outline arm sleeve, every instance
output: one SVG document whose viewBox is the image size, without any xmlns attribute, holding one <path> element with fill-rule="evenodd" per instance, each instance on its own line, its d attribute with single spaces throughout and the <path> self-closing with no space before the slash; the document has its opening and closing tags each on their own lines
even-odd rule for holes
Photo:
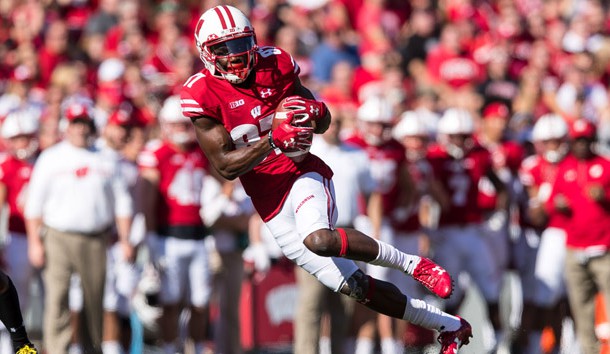
<svg viewBox="0 0 610 354">
<path fill-rule="evenodd" d="M 43 213 L 44 206 L 48 192 L 49 184 L 51 180 L 51 175 L 52 171 L 49 170 L 48 159 L 44 152 L 38 159 L 33 169 L 31 178 L 30 178 L 24 212 L 25 217 L 30 219 L 35 218 L 41 218 Z"/>
<path fill-rule="evenodd" d="M 128 184 L 125 178 L 118 167 L 118 163 L 115 167 L 115 171 L 113 175 L 112 188 L 114 200 L 114 212 L 116 217 L 131 217 L 133 214 L 133 199 L 129 191 Z"/>
<path fill-rule="evenodd" d="M 555 205 L 554 200 L 556 195 L 562 193 L 561 190 L 561 185 L 560 178 L 556 178 L 553 183 L 548 199 L 546 200 L 544 205 L 546 212 L 550 215 L 556 213 Z M 557 175 L 559 176 L 559 172 Z"/>
<path fill-rule="evenodd" d="M 372 175 L 370 166 L 370 161 L 368 157 L 365 153 L 361 153 L 363 154 L 359 154 L 358 163 L 359 161 L 358 167 L 359 171 L 358 176 L 358 181 L 360 185 L 362 192 L 369 195 L 377 190 L 378 188 L 377 182 L 375 180 Z"/>
<path fill-rule="evenodd" d="M 223 211 L 228 205 L 230 201 L 226 196 L 221 193 L 221 184 L 213 177 L 208 175 L 204 178 L 201 199 L 200 215 L 205 225 L 208 227 L 212 226 L 218 219 L 222 215 Z"/>
</svg>

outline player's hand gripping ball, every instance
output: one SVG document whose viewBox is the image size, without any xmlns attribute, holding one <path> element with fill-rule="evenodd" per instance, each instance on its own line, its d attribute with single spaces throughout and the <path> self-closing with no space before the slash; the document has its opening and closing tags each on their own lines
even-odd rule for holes
<svg viewBox="0 0 610 354">
<path fill-rule="evenodd" d="M 306 113 L 306 110 L 311 109 L 313 105 L 308 105 L 307 102 L 318 102 L 297 96 L 291 96 L 284 99 L 279 103 L 274 115 L 270 137 L 274 147 L 278 148 L 287 156 L 297 162 L 302 160 L 309 151 L 312 141 L 316 118 L 315 114 Z"/>
<path fill-rule="evenodd" d="M 323 102 L 305 98 L 298 96 L 289 96 L 282 100 L 278 106 L 275 112 L 285 112 L 285 115 L 292 114 L 293 118 L 292 124 L 296 126 L 304 126 L 316 128 L 317 121 L 323 119 L 327 113 L 327 107 Z M 283 117 L 284 113 L 278 114 L 279 118 Z"/>
</svg>

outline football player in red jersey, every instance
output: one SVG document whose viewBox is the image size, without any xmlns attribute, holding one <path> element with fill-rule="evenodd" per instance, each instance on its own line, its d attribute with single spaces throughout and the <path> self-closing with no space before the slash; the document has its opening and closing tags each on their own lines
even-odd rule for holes
<svg viewBox="0 0 610 354">
<path fill-rule="evenodd" d="M 159 302 L 162 307 L 162 314 L 159 320 L 159 331 L 166 354 L 181 351 L 177 340 L 179 332 L 179 316 L 185 303 L 189 308 L 191 313 L 189 321 L 189 335 L 195 346 L 195 352 L 200 353 L 204 350 L 205 328 L 211 291 L 211 276 L 205 239 L 208 234 L 200 215 L 203 182 L 208 170 L 208 163 L 202 151 L 198 147 L 189 120 L 181 114 L 179 96 L 171 96 L 165 100 L 159 115 L 163 139 L 149 142 L 138 158 L 141 175 L 144 180 L 140 194 L 149 234 L 147 238 L 153 260 L 159 266 L 161 275 L 161 289 L 159 295 Z"/>
<path fill-rule="evenodd" d="M 492 252 L 496 274 L 505 279 L 506 284 L 504 288 L 511 291 L 511 298 L 521 298 L 522 293 L 512 286 L 511 278 L 506 278 L 511 261 L 513 241 L 519 237 L 518 219 L 519 215 L 519 208 L 525 198 L 523 188 L 518 177 L 518 171 L 525 154 L 524 149 L 514 141 L 508 139 L 506 134 L 509 120 L 511 116 L 508 106 L 500 102 L 492 102 L 483 107 L 481 125 L 476 137 L 478 142 L 489 151 L 491 157 L 492 169 L 504 185 L 506 192 L 504 196 L 498 194 L 493 185 L 486 176 L 479 181 L 479 205 L 483 211 L 483 230 L 487 242 Z M 509 308 L 509 318 L 520 315 L 521 310 L 519 306 L 511 304 Z M 511 323 L 507 322 L 504 328 L 512 331 Z M 498 197 L 507 197 L 506 202 L 498 201 Z M 505 205 L 509 208 L 498 208 L 498 205 Z M 511 339 L 506 335 L 507 342 Z"/>
<path fill-rule="evenodd" d="M 431 231 L 436 228 L 441 204 L 446 205 L 447 198 L 437 180 L 433 178 L 432 168 L 426 157 L 428 148 L 433 136 L 429 126 L 428 117 L 420 111 L 411 110 L 403 112 L 398 123 L 393 127 L 392 136 L 403 145 L 405 149 L 406 164 L 410 176 L 415 187 L 415 204 L 396 208 L 390 217 L 395 232 L 394 245 L 405 252 L 423 255 L 430 254 L 431 249 L 429 236 Z M 413 347 L 421 347 L 421 351 L 433 338 L 433 332 L 418 326 L 410 326 L 406 329 L 405 344 L 414 351 Z M 414 282 L 407 284 L 405 281 L 403 291 L 412 294 L 420 294 L 423 290 Z M 396 332 L 405 334 L 404 328 Z"/>
<path fill-rule="evenodd" d="M 253 28 L 245 15 L 233 6 L 217 6 L 202 13 L 195 31 L 196 44 L 206 68 L 189 78 L 181 90 L 181 102 L 184 115 L 190 117 L 195 127 L 199 143 L 211 164 L 224 178 L 231 179 L 240 178 L 255 207 L 287 257 L 313 275 L 332 290 L 345 294 L 381 313 L 439 330 L 443 353 L 453 352 L 471 336 L 471 326 L 464 320 L 441 311 L 420 300 L 406 296 L 390 283 L 376 280 L 363 273 L 352 260 L 358 260 L 399 269 L 417 279 L 440 297 L 449 297 L 452 290 L 451 278 L 443 269 L 427 259 L 403 253 L 388 244 L 377 241 L 353 229 L 333 227 L 337 214 L 333 200 L 332 170 L 317 157 L 309 153 L 298 163 L 285 156 L 278 147 L 307 150 L 312 132 L 323 133 L 330 124 L 330 115 L 324 104 L 315 100 L 312 93 L 302 85 L 299 79 L 299 67 L 288 53 L 276 47 L 258 47 Z M 271 126 L 277 104 L 284 98 L 293 95 L 301 96 L 299 105 L 291 106 L 292 114 L 273 131 Z M 290 123 L 297 116 L 315 122 L 315 128 L 298 127 Z"/>
<path fill-rule="evenodd" d="M 0 270 L 0 319 L 9 331 L 15 350 L 19 352 L 20 348 L 26 353 L 36 353 L 35 349 L 29 340 L 23 322 L 21 308 L 26 309 L 29 304 L 29 289 L 32 273 L 32 268 L 27 257 L 27 238 L 23 211 L 27 189 L 35 158 L 38 152 L 38 145 L 36 135 L 38 131 L 38 117 L 35 112 L 27 110 L 13 112 L 7 115 L 2 124 L 1 135 L 7 147 L 8 153 L 0 158 L 0 205 L 6 205 L 3 210 L 8 218 L 8 230 L 0 230 L 0 232 L 8 231 L 8 235 L 3 235 L 7 240 L 2 257 L 6 263 L 3 268 L 8 269 L 10 276 Z"/>
<path fill-rule="evenodd" d="M 346 143 L 360 148 L 369 155 L 371 174 L 381 199 L 378 215 L 371 215 L 372 209 L 368 207 L 367 216 L 358 217 L 353 224 L 357 229 L 377 239 L 395 246 L 395 231 L 390 218 L 400 207 L 403 211 L 413 205 L 414 191 L 413 184 L 406 167 L 406 160 L 403 146 L 392 137 L 392 128 L 396 119 L 395 107 L 389 99 L 381 95 L 367 97 L 357 110 L 358 128 L 354 134 L 346 139 Z M 394 318 L 382 315 L 378 315 L 375 322 L 375 316 L 371 316 L 359 329 L 358 349 L 361 343 L 369 342 L 374 344 L 374 338 L 378 335 L 380 339 L 381 352 L 385 354 L 394 353 L 404 333 L 404 326 L 402 333 L 398 332 L 398 326 L 394 326 Z M 366 270 L 369 275 L 379 280 L 388 281 L 394 284 L 404 293 L 417 294 L 406 289 L 413 284 L 408 281 L 399 279 L 404 276 L 397 270 L 375 265 L 367 265 Z M 409 253 L 418 254 L 417 250 L 410 248 Z M 397 247 L 403 251 L 407 252 L 407 248 Z"/>
<path fill-rule="evenodd" d="M 524 227 L 529 244 L 535 253 L 535 258 L 522 262 L 525 267 L 520 271 L 524 284 L 524 315 L 521 325 L 530 329 L 528 339 L 520 338 L 521 346 L 527 345 L 528 350 L 537 350 L 540 346 L 540 337 L 545 326 L 553 328 L 557 340 L 561 335 L 561 325 L 564 314 L 559 311 L 561 302 L 566 296 L 563 272 L 566 251 L 565 244 L 568 218 L 562 213 L 545 211 L 544 204 L 548 201 L 557 173 L 558 165 L 565 157 L 568 151 L 567 135 L 568 127 L 563 117 L 552 113 L 539 116 L 532 130 L 532 139 L 536 154 L 525 159 L 520 168 L 519 177 L 527 192 L 529 198 Z M 518 253 L 532 253 L 525 248 Z"/>
<path fill-rule="evenodd" d="M 490 320 L 496 332 L 494 338 L 489 338 L 490 350 L 499 343 L 501 326 L 498 305 L 501 274 L 497 274 L 494 259 L 481 228 L 483 217 L 483 212 L 478 203 L 478 185 L 483 177 L 487 177 L 499 194 L 505 193 L 504 185 L 493 171 L 491 157 L 488 151 L 477 143 L 473 137 L 474 129 L 474 119 L 469 111 L 459 108 L 449 108 L 444 113 L 438 124 L 437 138 L 440 143 L 429 148 L 428 156 L 435 178 L 439 180 L 449 200 L 448 204 L 441 212 L 438 230 L 432 236 L 435 260 L 450 270 L 450 274 L 468 273 L 481 292 L 486 302 Z M 448 312 L 457 312 L 464 297 L 464 289 L 456 287 L 455 295 L 446 304 Z"/>
</svg>

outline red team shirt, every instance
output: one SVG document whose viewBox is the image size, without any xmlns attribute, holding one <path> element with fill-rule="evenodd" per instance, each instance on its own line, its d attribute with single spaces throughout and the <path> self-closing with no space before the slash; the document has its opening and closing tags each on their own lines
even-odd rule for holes
<svg viewBox="0 0 610 354">
<path fill-rule="evenodd" d="M 558 164 L 554 164 L 549 162 L 539 155 L 534 155 L 525 159 L 519 172 L 520 179 L 523 185 L 528 188 L 535 187 L 538 191 L 538 198 L 541 203 L 546 203 L 549 199 L 551 193 L 552 187 L 557 175 Z M 565 215 L 553 211 L 547 210 L 548 216 L 548 220 L 547 227 L 554 227 L 566 230 L 569 219 Z"/>
<path fill-rule="evenodd" d="M 250 75 L 255 75 L 250 85 L 233 85 L 226 81 L 215 77 L 205 68 L 188 79 L 181 89 L 181 101 L 183 113 L 186 117 L 194 118 L 204 116 L 215 120 L 222 124 L 230 134 L 236 149 L 247 147 L 262 139 L 267 139 L 267 135 L 271 127 L 275 109 L 282 99 L 293 94 L 300 69 L 288 53 L 276 47 L 260 47 L 256 54 L 257 65 Z M 317 156 L 310 154 L 301 162 L 296 163 L 281 153 L 276 151 L 271 153 L 252 170 L 239 177 L 248 195 L 252 198 L 253 204 L 264 221 L 268 221 L 279 212 L 295 180 L 302 175 L 309 172 L 317 172 L 327 179 L 332 178 L 332 170 Z"/>
<path fill-rule="evenodd" d="M 568 200 L 571 208 L 570 227 L 566 228 L 567 237 L 566 246 L 580 248 L 599 245 L 610 247 L 610 212 L 601 205 L 590 198 L 587 194 L 589 188 L 594 185 L 598 185 L 604 188 L 606 198 L 610 198 L 610 161 L 603 157 L 597 156 L 585 161 L 578 160 L 569 154 L 558 166 L 557 175 L 550 197 L 546 204 L 548 210 L 554 210 L 553 199 L 557 194 L 563 194 Z"/>
<path fill-rule="evenodd" d="M 413 224 L 411 218 L 414 214 L 406 215 L 397 212 L 399 209 L 404 211 L 404 208 L 400 208 L 400 204 L 401 187 L 399 182 L 400 174 L 400 169 L 406 167 L 405 147 L 397 141 L 392 139 L 378 146 L 372 146 L 366 143 L 363 137 L 359 135 L 355 135 L 346 139 L 346 143 L 354 145 L 359 147 L 366 151 L 369 157 L 371 165 L 371 173 L 378 186 L 378 190 L 382 195 L 383 214 L 389 217 L 390 222 L 395 230 L 409 232 L 417 230 L 420 224 Z"/>
<path fill-rule="evenodd" d="M 457 89 L 466 85 L 481 82 L 483 77 L 483 71 L 480 66 L 468 55 L 461 55 L 447 51 L 441 45 L 431 50 L 426 60 L 426 66 L 431 77 L 436 82 L 442 82 L 446 83 L 452 87 Z"/>
<path fill-rule="evenodd" d="M 523 148 L 512 141 L 504 141 L 493 146 L 485 146 L 490 153 L 493 169 L 501 180 L 508 186 L 512 183 L 512 179 L 513 173 L 517 172 L 523 159 L 525 152 Z M 497 207 L 497 192 L 489 179 L 485 176 L 479 184 L 479 194 L 478 199 L 480 207 L 488 211 L 494 211 Z"/>
<path fill-rule="evenodd" d="M 479 205 L 478 196 L 479 191 L 478 187 L 480 181 L 492 167 L 491 157 L 489 152 L 478 144 L 466 153 L 463 159 L 457 160 L 447 153 L 446 149 L 441 145 L 434 145 L 429 149 L 427 158 L 430 162 L 434 175 L 442 184 L 444 188 L 450 196 L 450 209 L 440 215 L 439 226 L 460 225 L 481 222 L 483 218 L 483 212 Z"/>
<path fill-rule="evenodd" d="M 203 180 L 208 167 L 208 162 L 200 148 L 195 144 L 185 152 L 178 151 L 168 143 L 157 141 L 149 144 L 138 158 L 139 168 L 150 168 L 158 170 L 160 174 L 159 189 L 161 197 L 159 201 L 160 205 L 156 212 L 159 227 L 176 226 L 204 226 L 199 213 L 201 205 L 201 192 Z"/>
<path fill-rule="evenodd" d="M 427 160 L 421 159 L 413 162 L 407 161 L 407 167 L 416 189 L 420 195 L 427 194 L 429 182 L 433 177 L 432 170 L 430 165 Z M 398 214 L 393 219 L 393 225 L 395 229 L 408 233 L 412 233 L 421 229 L 421 225 L 419 215 L 419 200 L 415 206 L 409 210 L 408 214 L 404 217 Z"/>
<path fill-rule="evenodd" d="M 11 155 L 5 155 L 0 158 L 0 180 L 6 187 L 7 194 L 6 201 L 10 209 L 8 230 L 16 233 L 25 234 L 26 232 L 23 211 L 26 193 L 32 170 L 32 165 L 28 162 L 16 158 Z"/>
</svg>

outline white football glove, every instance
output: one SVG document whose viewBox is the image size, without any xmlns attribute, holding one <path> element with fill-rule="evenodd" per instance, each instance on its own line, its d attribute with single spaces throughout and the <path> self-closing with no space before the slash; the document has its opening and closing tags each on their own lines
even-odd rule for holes
<svg viewBox="0 0 610 354">
<path fill-rule="evenodd" d="M 153 331 L 158 331 L 158 320 L 162 314 L 162 309 L 156 304 L 151 304 L 149 300 L 154 297 L 158 297 L 161 287 L 160 275 L 153 265 L 148 264 L 144 266 L 142 274 L 132 301 L 132 305 L 136 314 L 143 326 Z"/>
<path fill-rule="evenodd" d="M 271 265 L 271 261 L 266 248 L 263 243 L 258 243 L 254 244 L 250 244 L 243 252 L 243 257 L 244 261 L 254 264 L 254 269 L 259 272 L 267 272 Z"/>
</svg>

